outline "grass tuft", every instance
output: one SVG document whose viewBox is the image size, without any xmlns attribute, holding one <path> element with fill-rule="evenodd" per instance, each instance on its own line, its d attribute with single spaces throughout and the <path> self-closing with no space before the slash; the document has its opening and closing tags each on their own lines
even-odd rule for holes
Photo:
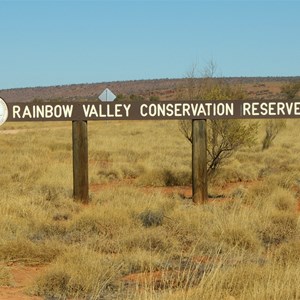
<svg viewBox="0 0 300 300">
<path fill-rule="evenodd" d="M 144 227 L 150 227 L 161 226 L 163 223 L 164 218 L 164 214 L 163 211 L 152 211 L 148 209 L 148 210 L 143 211 L 139 216 L 140 219 Z"/>
<path fill-rule="evenodd" d="M 53 241 L 49 241 L 45 243 L 41 243 L 37 244 L 23 238 L 24 239 L 19 239 L 5 242 L 0 244 L 0 259 L 5 261 L 14 262 L 19 262 L 23 263 L 27 265 L 33 265 L 49 263 L 63 251 L 62 246 L 57 242 Z"/>
<path fill-rule="evenodd" d="M 97 299 L 103 297 L 107 291 L 115 288 L 113 284 L 114 280 L 120 273 L 121 266 L 116 262 L 110 260 L 106 257 L 86 249 L 78 249 L 74 248 L 69 250 L 61 256 L 49 267 L 47 271 L 38 278 L 35 284 L 31 287 L 30 292 L 32 294 L 49 298 L 65 299 L 71 297 L 78 298 L 87 297 L 90 299 Z"/>
<path fill-rule="evenodd" d="M 156 170 L 151 170 L 147 172 L 145 172 L 138 178 L 138 182 L 140 185 L 157 186 L 178 186 L 189 185 L 191 182 L 191 172 L 172 170 L 168 169 L 158 170 L 154 169 Z"/>
<path fill-rule="evenodd" d="M 270 217 L 262 221 L 260 228 L 258 230 L 260 237 L 262 241 L 266 246 L 277 245 L 289 240 L 290 239 L 296 237 L 297 231 L 297 224 L 298 216 L 294 213 L 287 212 L 283 211 L 275 211 L 270 213 Z"/>
<path fill-rule="evenodd" d="M 13 284 L 13 278 L 11 273 L 10 272 L 9 268 L 3 265 L 0 265 L 0 286 L 12 286 Z"/>
</svg>

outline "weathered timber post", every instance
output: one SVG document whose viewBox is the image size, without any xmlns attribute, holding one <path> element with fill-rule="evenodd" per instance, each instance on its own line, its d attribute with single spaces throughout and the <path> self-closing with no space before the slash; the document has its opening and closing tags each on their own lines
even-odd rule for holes
<svg viewBox="0 0 300 300">
<path fill-rule="evenodd" d="M 206 120 L 193 120 L 192 123 L 192 179 L 193 199 L 194 204 L 202 204 L 208 200 L 207 163 L 207 141 Z"/>
<path fill-rule="evenodd" d="M 73 153 L 73 196 L 75 200 L 78 200 L 84 203 L 89 203 L 89 193 L 88 170 L 88 148 L 87 125 L 87 121 L 72 121 L 72 131 Z"/>
</svg>

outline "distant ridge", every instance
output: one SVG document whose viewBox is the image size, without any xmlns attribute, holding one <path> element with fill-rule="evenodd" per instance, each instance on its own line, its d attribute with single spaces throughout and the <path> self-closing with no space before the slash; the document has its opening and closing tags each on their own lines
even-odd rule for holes
<svg viewBox="0 0 300 300">
<path fill-rule="evenodd" d="M 174 94 L 176 88 L 184 85 L 186 79 L 182 78 L 183 79 L 162 79 L 142 80 L 122 81 L 95 83 L 91 83 L 75 84 L 56 86 L 7 89 L 0 90 L 0 95 L 5 101 L 10 102 L 50 101 L 51 100 L 69 101 L 88 100 L 96 100 L 98 96 L 105 88 L 109 88 L 117 95 L 137 95 L 149 98 L 151 95 L 160 96 L 168 95 L 168 97 L 172 98 L 172 93 Z M 240 84 L 245 85 L 263 83 L 274 83 L 273 85 L 279 84 L 288 81 L 300 80 L 300 76 L 296 77 L 234 77 L 222 78 L 230 83 L 235 84 Z"/>
</svg>

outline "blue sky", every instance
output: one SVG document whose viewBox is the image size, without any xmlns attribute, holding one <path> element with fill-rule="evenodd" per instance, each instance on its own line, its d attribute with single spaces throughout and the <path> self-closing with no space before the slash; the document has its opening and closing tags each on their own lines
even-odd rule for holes
<svg viewBox="0 0 300 300">
<path fill-rule="evenodd" d="M 110 81 L 184 77 L 195 63 L 200 71 L 208 61 L 212 60 L 218 65 L 218 75 L 227 76 L 300 76 L 300 1 L 169 1 L 55 1 L 0 1 L 0 89 L 23 87 L 43 86 Z"/>
</svg>

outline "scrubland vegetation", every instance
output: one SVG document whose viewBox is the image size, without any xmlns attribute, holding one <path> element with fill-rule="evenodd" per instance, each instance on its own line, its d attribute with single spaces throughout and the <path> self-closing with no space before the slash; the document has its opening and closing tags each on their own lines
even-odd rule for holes
<svg viewBox="0 0 300 300">
<path fill-rule="evenodd" d="M 91 202 L 87 206 L 72 200 L 72 176 L 71 123 L 47 123 L 5 124 L 0 130 L 10 134 L 0 134 L 1 159 L 0 188 L 0 286 L 14 285 L 10 270 L 12 265 L 46 265 L 45 271 L 25 290 L 28 295 L 38 295 L 47 299 L 300 299 L 300 234 L 298 204 L 300 188 L 300 141 L 298 120 L 289 120 L 269 149 L 261 150 L 265 132 L 263 121 L 260 121 L 257 138 L 251 147 L 242 148 L 225 161 L 210 182 L 209 192 L 212 198 L 206 205 L 195 206 L 183 190 L 174 186 L 191 186 L 191 146 L 180 133 L 177 121 L 133 122 L 89 122 L 89 155 Z"/>
</svg>

